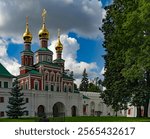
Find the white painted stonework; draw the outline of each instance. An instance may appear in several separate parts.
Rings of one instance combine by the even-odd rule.
[[[58,112],[64,112],[66,117],[67,116],[100,116],[112,115],[114,114],[112,109],[109,107],[107,107],[99,97],[99,93],[89,92],[74,93],[58,92],[47,91],[31,90],[22,90],[22,91],[24,94],[24,100],[28,99],[28,101],[25,106],[26,106],[26,110],[28,111],[28,116],[31,117],[33,116],[34,117],[37,112],[39,107],[42,106],[44,107],[44,112],[48,114],[54,112],[54,105],[57,105],[58,109]],[[4,80],[9,82],[9,88],[3,88],[3,85],[0,89],[0,97],[4,97],[4,102],[2,103],[0,103],[0,112],[4,112],[4,116],[2,117],[7,117],[6,112],[9,99],[12,85],[12,79],[2,79],[0,76],[0,81]],[[74,106],[76,111],[75,114],[76,115],[73,115],[73,108]],[[83,95],[87,97],[89,98],[84,100]],[[86,106],[86,112],[84,112],[84,106]],[[100,110],[101,114],[99,115],[98,111],[99,112]]]
[[[59,114],[61,112],[65,113],[65,116],[111,116],[115,115],[115,114],[111,107],[107,107],[103,102],[103,100],[99,98],[100,94],[99,93],[91,92],[82,92],[78,93],[62,92],[43,91],[35,90],[21,90],[24,94],[24,100],[28,99],[28,101],[25,106],[26,106],[26,110],[28,111],[28,117],[34,117],[37,112],[38,112],[38,108],[43,105],[44,111],[44,112],[48,114],[54,112],[54,107],[57,106]],[[8,78],[0,77],[1,84],[0,93],[0,97],[4,97],[4,102],[0,102],[0,112],[4,112],[4,116],[0,116],[0,118],[2,118],[7,117],[6,112],[9,99],[12,86],[12,79]],[[118,114],[119,116],[136,117],[136,107],[132,106],[128,106],[128,110],[126,111],[119,111]],[[8,88],[4,88],[4,82],[8,82]],[[73,113],[73,108],[75,108],[75,113]],[[149,117],[150,115],[150,109],[149,110]],[[83,97],[83,96],[83,95],[87,97]],[[150,104],[149,107],[150,108]]]
[[[73,105],[76,109],[76,116],[82,116],[83,114],[82,109],[83,111],[82,104],[82,94],[76,93],[57,92],[42,91],[32,90],[33,91],[26,90],[22,90],[22,91],[24,94],[24,100],[28,99],[28,103],[26,103],[26,109],[28,112],[28,116],[31,117],[33,116],[33,118],[38,111],[38,107],[41,106],[45,107],[44,108],[44,111],[46,114],[53,113],[54,106],[55,104],[57,105],[58,103],[58,112],[61,113],[61,112],[65,113],[65,116],[72,116],[73,112],[72,109]],[[9,101],[10,93],[11,89],[0,88],[0,97],[4,97],[4,102],[2,103],[0,103],[0,112],[4,112],[4,117],[7,117],[6,113],[7,109],[8,101]]]
[[[86,110],[87,111],[83,110],[83,114],[89,116],[93,115],[94,116],[111,116],[115,115],[115,113],[112,108],[107,106],[104,104],[102,99],[98,97],[100,97],[100,94],[96,92],[79,92],[82,94],[89,98],[90,99],[83,99],[83,106],[84,108],[82,109],[85,109],[86,106]],[[119,116],[123,116],[125,114],[121,111],[117,113]]]

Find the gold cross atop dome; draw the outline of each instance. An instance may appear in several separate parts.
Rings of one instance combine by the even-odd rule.
[[[28,16],[26,16],[26,25],[28,25]]]
[[[48,39],[49,39],[49,33],[46,27],[45,22],[46,14],[47,12],[44,8],[42,12],[43,23],[42,27],[39,31],[39,38],[41,39],[45,39],[43,38]]]
[[[58,38],[60,38],[60,29],[58,27]]]
[[[44,9],[43,10],[42,14],[43,20],[43,24],[45,24],[45,20],[47,11]]]

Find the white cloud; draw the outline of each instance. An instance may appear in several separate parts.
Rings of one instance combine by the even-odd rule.
[[[103,67],[100,72],[100,76],[101,80],[105,80],[104,79],[105,67]]]
[[[79,86],[82,76],[83,70],[86,68],[88,75],[89,79],[92,79],[98,76],[99,76],[98,73],[98,69],[99,71],[97,64],[95,62],[91,63],[87,63],[82,61],[79,62],[76,60],[77,56],[77,52],[80,48],[80,47],[76,39],[74,38],[68,37],[68,35],[64,34],[60,36],[60,38],[64,48],[63,49],[63,59],[65,59],[65,68],[70,70],[74,72],[74,78],[77,80],[75,81]],[[54,53],[54,59],[56,58],[55,45],[56,47],[57,40],[54,40],[49,47],[49,49],[51,49]]]
[[[38,32],[41,27],[41,21],[42,23],[41,14],[43,8],[47,9],[46,25],[51,34],[52,39],[57,34],[56,32],[57,28],[61,28],[63,33],[67,34],[68,32],[73,31],[79,35],[84,37],[91,38],[96,38],[101,34],[98,28],[102,25],[102,18],[104,17],[105,11],[102,7],[102,6],[98,0],[91,0],[93,1],[87,0],[38,0],[40,1],[34,0],[27,0],[23,2],[20,0],[0,0],[0,28],[2,37],[7,36],[15,38],[21,38],[22,35],[25,30],[25,17],[29,15],[29,23],[30,31],[32,32],[33,36],[33,40],[36,41],[38,40]]]
[[[63,50],[63,58],[65,59],[69,57],[70,58],[75,59],[77,58],[77,54],[76,54],[79,49],[79,45],[76,39],[74,38],[68,37],[68,35],[64,34],[60,36],[60,39],[64,47]],[[51,49],[54,53],[54,54],[53,58],[56,59],[56,56],[55,47],[57,43],[57,39],[55,39],[51,42],[51,46],[50,44],[49,49]]]
[[[105,15],[105,11],[102,7],[101,3],[97,0],[38,0],[27,0],[22,2],[21,0],[0,0],[0,35],[6,38],[11,38],[11,43],[23,43],[22,36],[25,30],[25,17],[29,15],[29,26],[30,30],[33,35],[33,41],[38,43],[38,32],[41,27],[41,23],[42,21],[41,16],[41,12],[44,7],[47,11],[46,21],[46,25],[50,33],[51,40],[55,39],[57,33],[56,31],[59,27],[64,35],[61,34],[61,40],[64,45],[63,57],[66,61],[65,65],[67,69],[74,70],[75,77],[78,83],[85,67],[88,73],[89,77],[90,78],[98,76],[99,71],[98,67],[96,63],[88,63],[81,61],[77,63],[76,57],[77,59],[77,52],[80,48],[80,47],[76,39],[68,37],[68,35],[65,35],[72,31],[76,33],[80,36],[88,38],[96,38],[101,35],[101,34],[98,28],[102,25],[102,19]],[[7,45],[5,44],[0,47],[1,54],[0,52],[0,62],[10,71],[14,74],[19,73],[19,65],[17,60],[8,56],[7,51]],[[55,48],[56,40],[51,42],[50,50],[51,48],[54,53],[54,57],[56,57]]]
[[[65,59],[65,68],[70,70],[74,72],[74,78],[76,79],[75,82],[79,85],[81,81],[83,70],[86,68],[88,75],[89,79],[92,79],[96,77],[100,76],[100,74],[98,74],[99,69],[96,63],[95,62],[89,63],[88,63],[81,61],[79,62],[76,60],[77,56],[77,52],[80,48],[80,47],[76,39],[74,38],[68,37],[68,35],[64,34],[60,36],[60,38],[64,48],[63,49],[63,59]],[[8,56],[7,51],[7,42],[0,38],[0,63],[1,63],[5,66],[8,71],[14,75],[18,75],[19,73],[19,69],[20,65],[17,60],[18,59],[13,58]],[[57,39],[55,39],[51,44],[49,47],[54,53],[54,54],[53,58],[56,59],[56,55],[55,48],[57,41]]]
[[[6,42],[4,40],[0,39],[0,59],[2,57],[6,57],[7,56],[7,52],[6,45],[5,46]]]
[[[0,62],[3,66],[4,64],[4,66],[10,73],[14,75],[18,75],[19,73],[19,69],[20,65],[17,60],[17,59],[14,58],[10,58],[7,53],[7,42],[1,38],[0,39]]]

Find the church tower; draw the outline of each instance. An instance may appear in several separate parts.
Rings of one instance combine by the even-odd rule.
[[[24,74],[28,72],[30,70],[32,70],[33,66],[33,55],[34,55],[32,51],[31,52],[31,47],[32,35],[29,30],[28,21],[28,17],[26,17],[26,29],[23,35],[24,45],[24,49],[21,53],[21,61],[20,74]]]
[[[60,31],[58,28],[58,37],[57,44],[55,48],[57,56],[55,61],[54,59],[54,63],[56,63],[62,67],[64,68],[64,64],[65,60],[62,59],[62,56],[63,46],[60,40]]]
[[[50,36],[48,31],[46,27],[45,19],[46,15],[46,10],[44,9],[42,13],[43,21],[42,27],[39,31],[39,35],[38,33],[40,42],[40,48],[39,50],[35,52],[36,62],[36,63],[45,62],[50,62],[51,64],[52,60],[53,52],[48,49],[48,44],[49,36]]]

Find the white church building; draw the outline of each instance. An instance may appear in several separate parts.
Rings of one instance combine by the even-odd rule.
[[[63,45],[60,40],[60,34],[58,30],[58,41],[55,47],[57,58],[53,60],[53,52],[48,49],[49,32],[46,27],[45,18],[45,12],[43,9],[43,19],[42,26],[38,34],[40,43],[39,48],[36,52],[33,52],[31,48],[32,39],[32,35],[29,30],[28,19],[27,17],[26,22],[26,27],[25,31],[23,35],[24,44],[23,48],[25,49],[21,53],[21,61],[20,74],[16,77],[10,74],[6,68],[0,63],[0,117],[7,117],[6,112],[12,86],[13,79],[16,78],[18,79],[20,86],[24,95],[24,99],[26,103],[26,111],[25,115],[30,117],[35,116],[38,114],[45,113],[49,115],[58,116],[63,113],[66,117],[67,116],[100,115],[106,115],[111,112],[110,108],[107,108],[98,97],[99,93],[80,93],[74,89],[74,80],[72,72],[68,75],[65,69],[65,61],[66,60],[62,59]]]
[[[62,92],[47,90],[49,91],[31,89],[33,90],[27,89],[22,89],[24,90],[20,91],[24,93],[24,101],[26,102],[25,107],[26,105],[26,111],[25,116],[33,117],[37,116],[38,113],[42,113],[43,112],[47,114],[49,115],[47,116],[62,116],[59,114],[65,114],[65,116],[101,116],[114,115],[113,110],[109,107],[107,107],[99,97],[100,95],[99,93],[91,92],[68,92]],[[15,77],[9,73],[5,67],[0,63],[0,114],[0,118],[4,118],[7,117],[6,110],[7,112],[7,107],[10,96],[12,85],[13,80]]]

